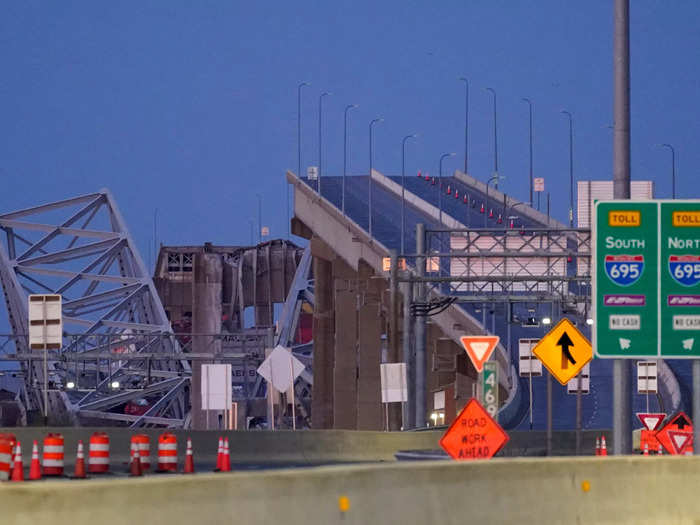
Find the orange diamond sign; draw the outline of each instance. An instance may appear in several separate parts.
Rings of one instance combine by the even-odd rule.
[[[463,336],[460,339],[465,349],[477,372],[481,373],[483,370],[483,365],[490,357],[499,342],[499,336]]]
[[[495,455],[507,442],[509,438],[505,432],[476,399],[472,398],[463,409],[439,441],[441,446],[453,459],[460,460],[487,459]]]

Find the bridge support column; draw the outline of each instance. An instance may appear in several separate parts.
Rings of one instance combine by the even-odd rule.
[[[317,429],[326,429],[333,428],[333,406],[334,402],[333,389],[334,348],[333,290],[332,265],[331,261],[334,257],[331,250],[318,237],[312,237],[311,242],[311,248],[313,257],[314,291],[313,331],[314,343],[314,365],[313,369],[314,383],[312,397],[312,428]]]
[[[194,270],[192,292],[193,315],[192,320],[192,333],[197,334],[221,334],[222,304],[222,287],[223,263],[220,255],[208,253],[197,253],[194,259]],[[201,361],[195,359],[192,363],[192,375],[190,393],[192,430],[207,429],[206,413],[202,410],[201,393]],[[209,352],[220,353],[221,349],[220,341],[211,336],[198,336],[194,335],[192,343],[193,353],[204,353]]]
[[[333,379],[333,427],[339,429],[357,429],[357,410],[358,340],[358,314],[357,307],[360,294],[358,287],[357,273],[338,256],[333,262],[334,295],[335,315],[335,345]]]
[[[384,428],[384,408],[381,402],[380,370],[381,356],[382,314],[381,301],[383,281],[373,276],[373,270],[365,263],[360,261],[359,278],[365,284],[359,308],[358,339],[359,350],[357,410],[358,430],[380,430]]]

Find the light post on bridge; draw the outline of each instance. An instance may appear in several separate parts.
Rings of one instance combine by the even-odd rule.
[[[443,160],[448,157],[455,156],[455,153],[445,153],[440,157],[439,164],[439,184],[437,185],[439,198],[438,197],[439,211],[439,222],[441,226],[443,225],[442,216],[442,187],[441,189],[442,181],[442,172]]]
[[[302,82],[297,86],[298,96],[298,120],[297,124],[298,154],[298,167],[297,176],[301,177],[301,137],[301,91],[304,86],[310,86],[310,82]],[[287,185],[287,199],[286,204],[288,233],[288,237],[291,237],[290,214],[290,204],[289,185]]]
[[[322,167],[322,105],[324,97],[331,95],[331,92],[323,92],[319,97],[319,113],[318,132],[319,138],[318,145],[319,143],[318,160],[319,166],[318,171],[317,190],[320,197],[321,195],[321,189]]]
[[[672,155],[672,170],[671,174],[672,182],[672,199],[676,199],[676,192],[675,169],[675,148],[670,144],[666,143],[664,144],[658,144],[657,146],[666,148],[670,150]]]
[[[494,141],[494,177],[496,177],[496,182],[494,185],[495,189],[498,189],[498,145],[497,122],[497,96],[496,91],[492,88],[488,87],[484,90],[491,92],[493,96],[493,101]]]
[[[526,98],[522,98],[521,100],[527,103],[529,107],[529,204],[531,208],[533,205],[533,105],[530,99]]]
[[[486,210],[488,206],[489,186],[491,182],[500,178],[502,179],[506,178],[497,174],[493,176],[487,181],[486,188],[486,208],[484,211],[484,228],[488,227],[487,226],[487,218],[488,214]],[[494,187],[497,188],[497,184],[495,184]]]
[[[570,198],[569,221],[569,226],[573,229],[574,220],[573,222],[574,198],[574,186],[573,163],[573,118],[571,113],[565,110],[561,110],[562,113],[568,116],[569,122],[569,160],[570,182]]]
[[[415,138],[419,135],[415,134],[411,134],[405,136],[402,140],[402,166],[401,170],[402,182],[402,197],[401,220],[401,230],[400,253],[403,254],[405,253],[404,247],[405,249],[405,149],[406,141],[411,138]]]
[[[343,156],[343,168],[342,191],[342,212],[345,216],[345,195],[346,189],[347,155],[347,151],[348,133],[347,129],[348,117],[348,111],[359,106],[356,104],[350,104],[345,107],[344,114],[344,133]]]
[[[372,236],[372,190],[373,186],[372,182],[373,160],[373,128],[374,124],[385,121],[383,118],[376,118],[371,121],[369,125],[369,168],[368,197],[368,232],[371,238]]]
[[[469,80],[465,77],[460,77],[459,80],[465,82],[465,135],[464,158],[464,173],[468,175],[468,126],[469,104]]]
[[[517,206],[523,205],[527,204],[524,202],[517,202],[510,207],[510,213],[512,214],[514,210]],[[512,218],[514,219],[519,217],[513,215]],[[505,215],[507,215],[507,219],[511,218],[511,216],[508,216],[508,214]]]

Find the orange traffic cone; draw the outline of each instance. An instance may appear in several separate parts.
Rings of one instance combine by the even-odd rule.
[[[600,455],[602,456],[606,456],[608,455],[607,450],[605,437],[604,434],[601,438],[601,444]]]
[[[22,456],[20,440],[16,442],[13,466],[11,477],[11,481],[24,481],[23,463]]]
[[[215,471],[222,471],[223,467],[224,444],[223,437],[220,437],[218,442],[217,461]]]
[[[140,461],[140,457],[138,449],[136,443],[131,442],[131,451],[130,472],[130,476],[134,477],[138,476],[142,476],[142,471]]]
[[[663,455],[663,447],[661,443],[659,443],[657,453],[659,456]]]
[[[643,455],[645,456],[649,456],[649,450],[648,443],[645,443],[644,446]]]
[[[224,447],[223,462],[222,471],[227,472],[231,471],[230,460],[230,454],[228,438],[226,437],[224,440]]]
[[[194,465],[193,456],[192,443],[190,438],[188,438],[187,441],[186,455],[184,469],[183,473],[187,474],[194,473]]]
[[[74,474],[73,478],[80,479],[86,478],[86,472],[84,454],[84,448],[82,440],[79,440],[77,450],[75,468]]]
[[[596,439],[595,452],[595,456],[599,456],[600,454],[600,439],[597,435]]]
[[[41,479],[41,467],[39,461],[38,445],[36,440],[34,440],[33,444],[29,478],[31,480],[36,480]]]

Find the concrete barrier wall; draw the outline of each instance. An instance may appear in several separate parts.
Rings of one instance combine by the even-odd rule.
[[[4,522],[19,525],[102,525],[142,523],[176,525],[245,523],[249,525],[282,523],[286,525],[333,524],[420,524],[461,525],[465,523],[569,524],[580,523],[650,524],[654,523],[695,524],[700,512],[700,499],[695,496],[700,480],[700,457],[634,457],[611,458],[506,459],[470,462],[425,462],[372,465],[320,467],[310,469],[187,476],[177,475],[147,478],[45,483],[0,484],[0,506]],[[349,509],[342,514],[338,505],[340,496],[348,497]]]
[[[179,452],[182,457],[185,452],[186,438],[192,438],[195,459],[215,461],[219,436],[228,436],[232,463],[260,463],[264,462],[307,463],[393,461],[395,453],[400,450],[437,449],[442,431],[427,431],[397,433],[332,430],[312,431],[235,431],[225,432],[176,430]],[[144,433],[151,436],[152,459],[155,458],[158,437],[163,429],[141,429],[136,431],[123,428],[108,428],[104,429],[67,427],[59,428],[21,427],[0,429],[0,433],[5,432],[14,433],[21,442],[25,461],[30,457],[32,441],[36,439],[41,447],[45,435],[49,432],[57,432],[63,434],[65,441],[65,454],[68,462],[72,462],[76,452],[78,440],[83,439],[86,452],[90,436],[97,430],[106,431],[110,437],[110,455],[113,465],[128,461],[130,437],[137,433]]]

